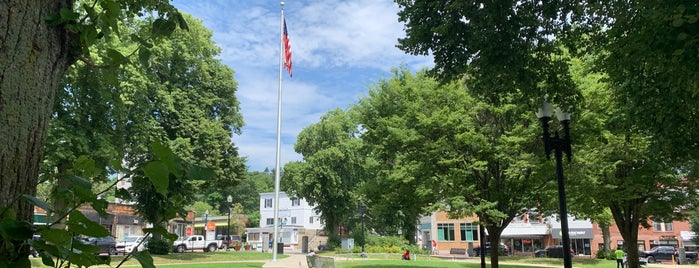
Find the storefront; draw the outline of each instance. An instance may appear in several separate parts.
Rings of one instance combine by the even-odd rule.
[[[592,255],[591,245],[591,241],[594,237],[593,229],[591,228],[569,228],[569,236],[571,244],[571,249],[575,255]],[[559,244],[563,243],[561,241],[562,237],[561,228],[552,228],[552,238]]]
[[[680,231],[680,235],[682,242],[682,247],[683,247],[688,251],[697,251],[697,245],[694,241],[695,237],[696,237],[696,233],[692,231]]]
[[[541,249],[545,248],[544,238],[548,233],[548,228],[546,224],[530,223],[511,223],[503,232],[501,235],[501,239],[510,249],[513,255],[533,256],[535,251]]]

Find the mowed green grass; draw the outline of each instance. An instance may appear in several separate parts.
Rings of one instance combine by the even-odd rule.
[[[273,257],[271,253],[251,252],[231,252],[219,251],[214,253],[192,252],[179,254],[159,255],[153,255],[154,264],[158,267],[177,267],[208,268],[223,267],[260,268]],[[417,256],[417,260],[409,261],[400,260],[400,254],[371,254],[367,260],[351,255],[338,255],[328,252],[321,255],[337,257],[336,268],[366,268],[375,267],[384,268],[413,267],[480,268],[479,259],[445,259],[428,256]],[[500,266],[506,268],[563,267],[563,259],[519,257],[500,257]],[[605,268],[616,267],[616,261],[581,258],[573,258],[573,267],[598,268]],[[136,260],[130,259],[120,267],[141,267]],[[112,258],[111,267],[115,267],[125,257],[117,256]],[[33,267],[48,267],[41,264],[40,258],[31,258]],[[490,260],[486,258],[486,266],[490,268]],[[287,258],[287,255],[278,255],[279,259]]]
[[[212,253],[197,252],[173,253],[166,255],[151,255],[153,259],[153,263],[158,267],[173,267],[182,266],[182,264],[187,264],[187,267],[261,267],[267,261],[272,259],[272,253],[252,252],[217,251]],[[140,263],[131,257],[120,267],[140,267]],[[125,257],[123,256],[115,256],[111,258],[110,266],[113,267],[119,264]],[[30,258],[33,267],[50,267],[42,264],[40,258]],[[288,257],[281,254],[278,258],[282,259]]]
[[[363,268],[378,267],[382,268],[417,267],[474,268],[480,268],[480,259],[476,258],[462,259],[458,259],[440,258],[432,256],[424,256],[418,255],[416,260],[408,261],[404,261],[400,260],[400,254],[369,254],[369,259],[362,260],[357,256],[349,256],[345,255],[338,258],[341,261],[335,263],[337,268]],[[558,267],[563,267],[563,260],[554,258],[513,257],[500,257],[499,261],[500,267],[507,268]],[[573,258],[573,267],[598,268],[611,268],[616,267],[616,261],[604,260],[585,258]],[[486,257],[486,267],[490,267],[490,259]]]

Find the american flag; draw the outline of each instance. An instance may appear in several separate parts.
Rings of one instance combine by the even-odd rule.
[[[284,53],[284,67],[289,73],[290,77],[293,77],[292,72],[292,54],[290,45],[290,41],[288,35],[286,23],[284,18],[283,25],[283,31]]]

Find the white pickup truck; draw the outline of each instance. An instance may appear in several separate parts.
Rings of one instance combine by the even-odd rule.
[[[174,252],[180,253],[190,250],[201,249],[205,252],[213,252],[217,250],[221,246],[222,240],[205,240],[205,237],[201,235],[193,235],[181,238],[173,242],[173,246]]]

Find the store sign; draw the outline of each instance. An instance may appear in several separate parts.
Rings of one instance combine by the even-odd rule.
[[[568,232],[570,240],[571,239],[590,239],[594,238],[593,228],[569,228],[569,232]],[[553,228],[552,231],[552,238],[557,239],[561,239],[562,237],[562,232],[561,228]]]

